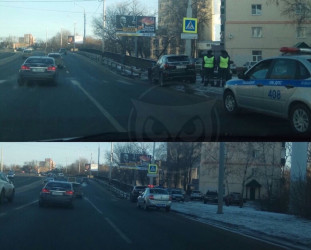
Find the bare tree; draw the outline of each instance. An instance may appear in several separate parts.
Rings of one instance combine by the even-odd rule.
[[[281,13],[282,15],[287,16],[295,21],[298,25],[299,26],[307,21],[310,21],[311,15],[311,1],[309,0],[267,0],[267,4],[274,4],[280,7]]]

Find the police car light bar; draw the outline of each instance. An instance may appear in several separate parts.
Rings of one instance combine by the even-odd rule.
[[[282,47],[280,50],[280,52],[287,53],[310,53],[311,55],[311,49],[306,48],[302,48],[286,47]]]

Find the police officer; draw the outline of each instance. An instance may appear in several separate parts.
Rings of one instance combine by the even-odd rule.
[[[203,78],[204,84],[205,87],[208,83],[209,85],[210,80],[213,76],[214,70],[214,66],[215,58],[211,50],[209,50],[205,56],[203,58],[203,74],[204,80]]]
[[[230,58],[227,52],[228,51],[222,50],[221,53],[219,60],[219,69],[220,83],[220,87],[223,87],[227,79],[229,74],[229,70]]]

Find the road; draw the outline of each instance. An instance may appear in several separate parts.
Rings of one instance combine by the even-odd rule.
[[[37,201],[39,192],[41,188],[41,180],[31,177],[15,177],[20,179],[16,182],[24,183],[17,188],[15,200],[11,203],[5,203],[0,206],[0,233],[1,250],[44,249],[64,249],[68,250],[73,249],[151,249],[229,249],[282,249],[273,245],[237,234],[188,219],[178,214],[170,213],[160,210],[145,211],[138,209],[134,203],[115,197],[102,186],[93,180],[84,189],[84,199],[75,199],[75,205],[74,209],[56,206],[40,208]]]
[[[201,95],[196,94],[192,85],[188,84],[175,84],[162,88],[155,84],[151,84],[146,81],[127,78],[113,72],[79,54],[68,53],[64,58],[65,68],[60,70],[57,87],[43,83],[32,83],[28,86],[19,87],[17,83],[18,71],[23,60],[18,58],[1,66],[0,77],[0,141],[29,141],[54,140],[72,138],[79,140],[99,141],[160,140],[238,140],[290,140],[292,135],[288,121],[244,111],[237,116],[227,116],[222,105],[221,95],[211,92]],[[35,54],[39,55],[44,53],[36,51]]]

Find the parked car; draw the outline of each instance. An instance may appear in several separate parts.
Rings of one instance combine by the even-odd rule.
[[[137,207],[140,208],[142,207],[144,210],[148,210],[150,208],[165,208],[166,211],[169,212],[171,207],[172,199],[172,198],[169,194],[166,189],[158,188],[146,188],[144,192],[137,198]]]
[[[257,112],[289,120],[293,133],[299,136],[309,136],[311,131],[311,93],[310,89],[311,69],[311,49],[285,48],[281,48],[280,51],[286,54],[265,59],[259,62],[243,74],[238,75],[239,79],[234,79],[226,82],[223,94],[223,102],[225,110],[228,114],[237,114],[240,108],[245,108]]]
[[[190,81],[192,83],[196,83],[196,72],[195,65],[188,55],[164,55],[160,57],[155,66],[150,69],[148,75],[150,82],[159,81],[160,86],[164,86],[168,81],[175,80],[183,81],[184,80]]]
[[[243,201],[241,194],[236,192],[231,192],[231,193],[224,197],[225,204],[228,206],[231,205],[236,204],[234,205],[239,205],[241,201],[242,203]]]
[[[190,195],[190,200],[202,200],[203,195],[202,194],[199,190],[193,190]]]
[[[219,192],[215,191],[208,190],[204,196],[203,199],[204,204],[206,204],[208,202],[212,202],[217,203],[218,201],[218,193]]]
[[[18,76],[18,84],[20,85],[24,85],[26,81],[27,82],[32,81],[46,81],[51,82],[56,85],[56,79],[58,75],[57,66],[56,66],[54,58],[43,56],[32,56],[28,58],[27,58],[20,68]]]
[[[14,198],[15,194],[15,187],[11,180],[9,180],[7,176],[2,172],[0,172],[0,204],[2,204],[6,198],[9,202],[12,202]]]
[[[58,205],[58,204],[67,206],[73,208],[74,192],[74,191],[72,183],[59,181],[54,181],[52,182],[48,182],[42,189],[39,196],[39,206],[41,207],[47,205]]]
[[[141,194],[143,193],[147,186],[134,186],[133,189],[130,194],[130,201],[135,202],[137,201],[137,197]]]
[[[180,201],[184,202],[185,199],[183,194],[181,190],[177,189],[172,189],[170,195],[172,196],[172,200]]]
[[[48,57],[50,57],[54,58],[55,62],[55,64],[56,64],[58,68],[63,68],[64,66],[63,59],[60,53],[50,53],[49,52]]]
[[[82,186],[81,184],[77,182],[74,182],[72,183],[74,191],[74,196],[77,197],[82,198],[83,196],[83,191]]]

